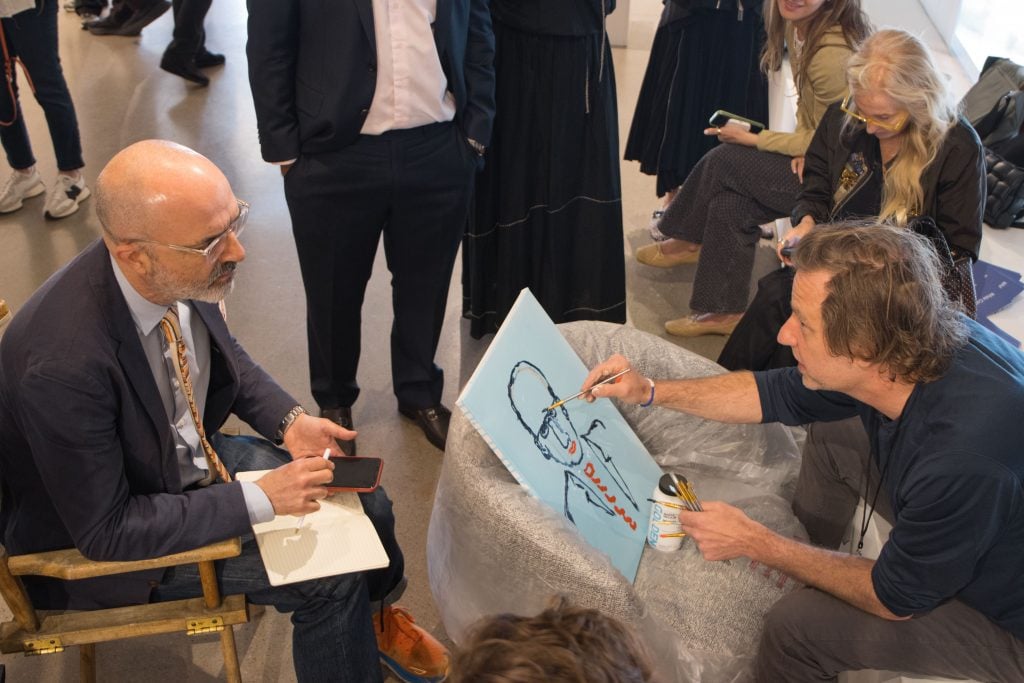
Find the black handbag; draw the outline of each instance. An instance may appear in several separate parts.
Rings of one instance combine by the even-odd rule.
[[[938,256],[942,269],[940,276],[941,283],[950,301],[972,319],[976,319],[976,293],[973,275],[972,259],[968,256],[954,258],[946,238],[930,216],[920,216],[912,220],[907,228],[929,239]]]
[[[1017,227],[1024,227],[1024,223],[1014,223],[1024,212],[1024,170],[985,147],[987,191],[984,213],[984,220],[989,225],[996,228]]]

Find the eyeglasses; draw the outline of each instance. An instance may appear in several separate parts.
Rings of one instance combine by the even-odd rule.
[[[226,244],[226,238],[232,234],[238,239],[245,229],[250,205],[243,200],[236,199],[239,210],[238,214],[224,231],[209,239],[203,248],[185,246],[146,239],[128,239],[122,241],[152,244],[166,247],[177,251],[199,255],[208,260],[212,260],[221,254]]]
[[[895,116],[891,121],[884,121],[863,115],[851,110],[850,105],[852,99],[852,95],[847,95],[840,105],[841,110],[849,116],[867,125],[872,125],[891,132],[899,132],[906,124],[908,117],[908,113],[904,112]]]

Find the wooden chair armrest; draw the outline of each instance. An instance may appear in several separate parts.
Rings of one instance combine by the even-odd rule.
[[[240,538],[232,538],[188,551],[145,560],[101,562],[87,559],[76,549],[68,549],[8,557],[8,564],[11,574],[18,576],[43,576],[65,580],[74,580],[132,572],[215,560],[238,556],[241,551]]]

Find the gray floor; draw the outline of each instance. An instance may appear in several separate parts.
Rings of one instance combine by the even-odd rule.
[[[135,141],[152,137],[176,140],[207,155],[224,170],[239,196],[253,203],[244,243],[248,253],[227,306],[231,328],[250,353],[307,406],[313,405],[307,386],[303,296],[279,174],[260,160],[244,55],[245,12],[242,0],[222,0],[214,4],[206,24],[210,49],[227,53],[227,66],[213,71],[211,87],[200,90],[156,68],[163,49],[170,39],[171,19],[169,13],[146,29],[141,38],[96,37],[80,30],[73,14],[60,15],[61,52],[79,118],[90,184],[104,164],[117,150]],[[391,320],[389,278],[380,253],[364,307],[363,350],[359,379],[364,391],[354,409],[361,453],[385,458],[384,483],[395,502],[399,537],[407,557],[410,586],[404,601],[423,626],[444,635],[426,578],[426,530],[442,455],[428,444],[418,430],[397,414],[392,396],[386,339]],[[90,202],[75,216],[56,222],[43,220],[41,198],[28,201],[24,210],[0,220],[0,294],[16,310],[47,277],[100,234]],[[662,322],[686,313],[693,266],[664,271],[638,266],[630,254],[647,240],[645,226],[655,204],[653,179],[639,174],[635,164],[622,164],[629,317],[634,326],[663,336]],[[102,645],[97,649],[101,680],[200,681],[218,678],[222,667],[217,640],[206,637],[163,636]],[[290,625],[286,617],[270,610],[254,623],[236,629],[244,676],[251,681],[292,681]],[[448,376],[444,400],[450,407],[486,346],[470,338],[459,314],[459,270],[455,272],[438,359]],[[72,652],[41,658],[2,656],[12,680],[70,680],[76,676],[76,655]],[[623,142],[648,56],[645,49],[615,49]],[[23,88],[23,104],[44,180],[53,181],[54,163],[41,111]],[[716,357],[723,342],[719,336],[691,341],[686,346],[710,358]],[[757,260],[761,273],[772,265],[768,249]]]

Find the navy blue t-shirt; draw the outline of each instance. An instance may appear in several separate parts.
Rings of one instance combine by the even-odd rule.
[[[796,367],[755,374],[765,421],[796,425],[860,415],[895,515],[893,530],[872,571],[873,585],[878,598],[893,614],[904,616],[924,613],[954,597],[965,602],[1019,638],[1024,639],[1024,355],[973,321],[969,321],[969,342],[957,352],[949,370],[937,381],[916,385],[899,419],[890,420],[874,409],[843,394],[805,389]]]

